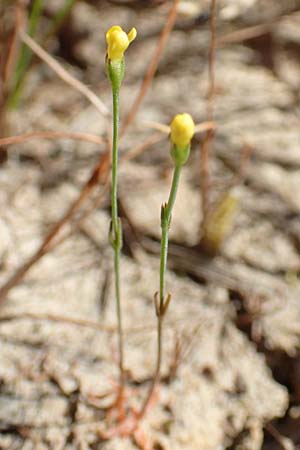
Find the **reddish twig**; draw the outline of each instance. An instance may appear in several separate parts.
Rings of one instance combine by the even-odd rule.
[[[95,329],[99,331],[103,331],[109,333],[115,333],[117,327],[113,326],[105,326],[98,322],[86,319],[82,319],[63,316],[55,314],[46,313],[42,314],[22,311],[24,312],[17,314],[11,314],[9,313],[0,315],[0,322],[7,322],[17,320],[30,319],[36,321],[47,321],[56,323],[60,323],[71,324],[82,327],[87,328]],[[149,326],[142,325],[138,326],[132,327],[124,329],[124,333],[129,335],[134,334],[145,333],[145,331],[151,332],[155,330],[155,326],[147,325]],[[173,324],[166,324],[167,328],[171,328]]]
[[[14,18],[13,30],[8,37],[5,31],[5,20],[1,15],[0,20],[0,135],[5,134],[5,111],[10,89],[10,83],[16,62],[19,43],[19,37],[18,35],[20,30],[25,27],[27,16],[27,12],[26,8],[28,1],[26,0],[17,0],[12,11]],[[5,10],[6,6],[0,7],[0,13]]]
[[[48,53],[41,47],[27,34],[23,32],[20,32],[20,36],[22,41],[41,59],[63,80],[87,98],[95,107],[99,111],[101,115],[107,116],[109,115],[107,107],[104,104],[96,94],[80,81],[71,75]]]
[[[265,425],[265,428],[278,444],[282,450],[286,450],[293,447],[288,445],[287,442],[289,442],[291,440],[285,436],[284,436],[270,423],[269,423]]]
[[[253,39],[269,32],[273,29],[276,24],[276,21],[270,23],[257,25],[233,31],[217,39],[216,46],[221,47],[226,45],[231,44],[237,43],[246,40]]]
[[[269,22],[251,26],[236,30],[228,33],[218,38],[216,43],[216,47],[221,47],[230,44],[238,43],[242,41],[252,39],[273,31],[274,27],[283,20],[295,16],[300,16],[298,8],[297,10],[287,14],[281,15],[273,19]]]
[[[7,58],[4,70],[4,85],[6,85],[8,81],[11,77],[16,61],[16,57],[20,46],[19,33],[20,31],[25,29],[26,25],[27,17],[27,8],[28,0],[17,0],[15,7],[15,24],[13,33],[10,44]],[[5,89],[8,90],[9,86],[6,86]]]
[[[106,138],[96,135],[88,133],[58,132],[48,131],[36,131],[15,136],[11,136],[4,138],[0,138],[0,147],[24,143],[33,139],[50,139],[48,140],[66,139],[84,141],[97,144],[101,144],[107,142]],[[152,135],[142,144],[135,147],[125,154],[122,159],[127,160],[132,159],[142,152],[151,145],[152,145],[166,138],[162,133],[166,134],[169,133],[169,127],[162,124],[149,122],[149,128],[160,130],[160,132]],[[209,129],[214,128],[214,124],[208,122],[204,122],[195,126],[195,132],[202,132]]]
[[[45,255],[53,243],[54,239],[62,228],[71,218],[80,206],[99,183],[105,183],[107,179],[109,164],[109,154],[105,153],[100,159],[90,178],[83,188],[75,202],[71,206],[59,221],[55,224],[47,235],[40,247],[26,263],[17,269],[13,276],[4,284],[0,290],[0,303],[3,302],[10,289],[20,282],[28,271],[41,257]]]
[[[160,58],[167,42],[169,36],[175,24],[179,2],[179,0],[174,0],[173,4],[170,11],[164,27],[161,33],[155,50],[149,65],[138,94],[129,112],[126,117],[122,126],[120,134],[123,135],[129,126],[133,121],[149,88],[157,69]]]
[[[90,328],[111,333],[115,332],[115,327],[106,327],[101,323],[89,320],[76,318],[67,317],[54,314],[36,314],[29,312],[23,312],[17,315],[11,314],[5,314],[0,316],[0,321],[3,322],[20,319],[45,320],[52,322],[69,324],[74,325],[81,327]]]
[[[214,130],[211,128],[207,130],[202,146],[200,147],[201,169],[201,176],[200,180],[201,192],[202,218],[202,226],[201,235],[205,226],[208,214],[209,204],[209,200],[208,196],[209,192],[209,158],[211,150],[214,133]],[[215,58],[216,36],[216,27],[215,23],[216,19],[216,12],[217,0],[211,0],[210,19],[210,27],[211,39],[209,51],[208,68],[209,84],[207,98],[207,122],[213,122],[213,117],[215,86]]]
[[[33,132],[15,136],[8,136],[10,137],[0,139],[0,147],[5,146],[22,143],[32,139],[50,139],[48,140],[65,139],[78,140],[85,141],[97,144],[101,144],[106,141],[103,137],[87,133],[80,133],[62,132],[40,131],[36,131],[38,132]]]

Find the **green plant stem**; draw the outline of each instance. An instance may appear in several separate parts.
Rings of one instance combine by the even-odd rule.
[[[113,135],[112,158],[112,177],[111,200],[111,212],[113,227],[113,231],[116,237],[118,228],[118,205],[117,201],[118,167],[118,157],[119,121],[119,90],[113,88]]]
[[[124,362],[123,339],[122,314],[121,306],[120,283],[120,255],[122,243],[122,232],[120,219],[118,217],[117,189],[118,177],[118,145],[119,123],[119,89],[113,88],[113,135],[112,158],[112,178],[111,201],[112,233],[112,237],[111,241],[114,252],[115,289],[118,327],[118,340],[119,360],[120,382],[120,392],[122,392],[125,383],[124,374]]]
[[[165,298],[165,278],[167,263],[168,249],[169,231],[172,212],[175,201],[178,188],[181,169],[182,165],[176,165],[174,170],[171,188],[169,198],[167,204],[162,206],[161,221],[161,227],[162,231],[161,238],[160,261],[160,279],[159,302],[156,306],[157,320],[157,355],[155,372],[152,381],[148,394],[139,415],[141,419],[146,412],[156,387],[160,380],[160,376],[163,348],[163,321],[168,304]]]
[[[179,183],[179,179],[181,170],[181,166],[175,166],[169,198],[166,206],[163,210],[161,221],[162,235],[161,240],[160,263],[160,308],[162,308],[164,303],[165,293],[165,275],[167,262],[168,248],[168,233],[170,225],[172,212],[175,201]]]

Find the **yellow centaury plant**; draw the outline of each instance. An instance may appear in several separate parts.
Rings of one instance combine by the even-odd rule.
[[[192,118],[189,114],[185,113],[176,115],[173,119],[170,126],[171,132],[170,138],[171,144],[171,154],[174,164],[174,169],[171,187],[168,202],[161,206],[161,234],[160,265],[159,290],[154,296],[157,321],[157,356],[155,373],[147,396],[139,416],[143,416],[147,409],[153,395],[155,389],[160,379],[160,371],[162,359],[163,346],[163,321],[171,300],[171,294],[165,295],[165,277],[167,265],[169,230],[171,222],[172,212],[176,198],[182,166],[187,162],[190,151],[191,140],[194,136],[195,128],[194,122]]]
[[[125,381],[124,363],[122,314],[121,303],[120,274],[120,254],[122,246],[122,226],[120,218],[118,216],[118,197],[117,193],[118,177],[118,165],[119,103],[119,93],[125,71],[124,54],[129,45],[135,38],[137,34],[135,27],[127,35],[120,26],[113,26],[106,32],[107,50],[107,55],[106,64],[107,74],[112,86],[113,108],[113,132],[112,155],[111,210],[111,224],[109,236],[114,253],[115,292],[116,298],[116,306],[118,322],[118,338],[119,360],[120,382],[120,389],[118,402],[122,400],[123,392]]]
[[[118,215],[117,190],[118,162],[118,133],[119,111],[119,93],[124,75],[124,53],[130,44],[136,37],[137,33],[134,27],[127,35],[120,26],[113,26],[106,32],[107,50],[107,60],[106,64],[107,74],[112,86],[113,102],[113,130],[112,163],[111,221],[110,236],[110,241],[114,251],[115,286],[118,323],[119,349],[120,387],[119,400],[122,400],[125,381],[122,320],[120,278],[120,253],[122,245],[122,228],[121,221]],[[192,117],[186,113],[175,115],[170,126],[171,155],[174,163],[174,170],[168,202],[161,206],[161,239],[160,262],[159,292],[154,295],[157,320],[157,356],[155,373],[147,396],[139,414],[140,418],[144,415],[148,407],[156,386],[160,379],[160,370],[162,358],[162,342],[163,320],[168,308],[171,298],[170,294],[165,295],[165,276],[167,264],[168,248],[168,235],[171,222],[171,218],[178,188],[180,175],[182,167],[187,161],[190,153],[190,143],[195,131],[195,127]]]

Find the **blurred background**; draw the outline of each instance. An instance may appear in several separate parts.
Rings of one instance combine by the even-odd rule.
[[[300,194],[300,0],[250,0],[0,0],[0,449],[96,449],[213,450],[219,449],[270,450],[300,448]],[[106,30],[117,23],[127,31],[136,26],[138,36],[126,51],[126,74],[120,95],[121,118],[119,207],[124,229],[124,244],[122,254],[122,291],[124,310],[126,371],[131,389],[130,400],[135,406],[141,404],[154,369],[156,333],[153,294],[158,289],[160,205],[167,200],[173,166],[169,151],[168,127],[175,113],[188,112],[194,117],[196,129],[189,162],[184,168],[172,221],[167,288],[173,295],[165,326],[165,354],[159,398],[143,422],[145,436],[140,443],[133,437],[117,436],[104,441],[100,433],[108,427],[107,410],[114,396],[113,387],[118,376],[116,328],[111,248],[108,244],[111,122],[111,90],[105,74]]]

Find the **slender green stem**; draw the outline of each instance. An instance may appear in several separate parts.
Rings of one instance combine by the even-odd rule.
[[[157,356],[155,372],[152,381],[149,391],[139,415],[141,419],[146,412],[156,387],[160,380],[160,373],[163,349],[163,321],[165,314],[168,300],[165,299],[165,277],[167,264],[169,231],[171,220],[171,216],[178,188],[181,169],[181,165],[177,165],[174,170],[171,189],[167,204],[162,206],[161,221],[161,226],[162,232],[161,239],[160,262],[160,279],[159,302],[156,306],[157,318]]]
[[[121,303],[120,286],[120,249],[115,248],[114,253],[114,260],[115,280],[115,284],[116,306],[117,310],[118,328],[118,346],[119,354],[120,388],[121,392],[123,388],[125,380],[124,377],[124,361],[123,342],[123,338],[122,315]]]
[[[165,275],[167,262],[168,246],[168,233],[170,225],[172,212],[175,201],[178,188],[181,166],[175,166],[169,198],[166,206],[163,210],[161,221],[162,235],[161,240],[160,263],[160,307],[162,307],[164,302],[165,294]]]
[[[119,360],[120,382],[120,393],[123,389],[125,380],[124,377],[124,364],[123,335],[121,301],[120,288],[120,254],[122,243],[122,235],[121,222],[118,216],[117,189],[118,178],[118,145],[119,111],[119,90],[113,88],[113,135],[112,158],[112,178],[111,201],[112,231],[112,238],[111,240],[114,253],[115,289],[118,326],[118,340]]]
[[[111,201],[111,213],[113,226],[113,230],[115,237],[117,236],[118,224],[118,212],[117,195],[118,173],[118,153],[119,117],[119,90],[113,88],[113,135],[112,158],[112,178]]]

